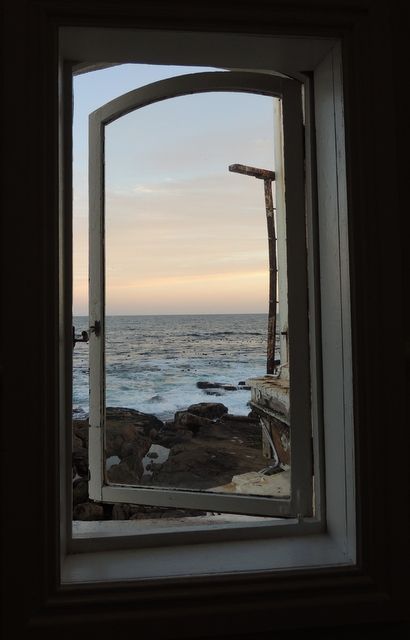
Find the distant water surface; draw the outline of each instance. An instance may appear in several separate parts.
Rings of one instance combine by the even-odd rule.
[[[107,406],[127,407],[154,414],[161,419],[170,419],[177,410],[186,408],[193,403],[208,401],[224,402],[231,413],[245,415],[249,412],[250,392],[245,390],[230,391],[214,390],[219,396],[209,395],[195,385],[200,381],[219,382],[237,386],[239,382],[266,373],[266,338],[267,314],[225,314],[219,315],[108,316],[106,322],[106,364]],[[78,417],[88,413],[88,344],[77,343],[74,350],[73,363],[73,414]],[[88,326],[88,317],[75,317],[74,322],[78,334]]]

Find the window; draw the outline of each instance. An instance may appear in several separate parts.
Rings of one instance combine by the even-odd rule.
[[[89,495],[92,499],[103,502],[143,504],[239,513],[278,516],[310,516],[312,512],[312,468],[310,454],[311,431],[309,366],[305,221],[303,159],[302,95],[300,82],[266,74],[227,72],[213,72],[173,78],[129,92],[102,106],[90,116],[90,320],[90,433],[89,437],[90,469]],[[281,320],[289,329],[290,374],[291,438],[290,495],[278,495],[276,486],[280,476],[273,478],[271,493],[266,496],[268,476],[258,476],[265,482],[258,496],[258,486],[250,485],[249,495],[244,495],[244,490],[223,492],[223,488],[198,491],[189,486],[189,482],[180,489],[157,485],[145,486],[134,486],[108,481],[104,454],[106,450],[105,365],[105,317],[104,302],[106,295],[106,263],[104,255],[109,238],[105,217],[108,207],[105,189],[105,176],[111,168],[109,160],[109,130],[114,121],[138,109],[142,110],[159,101],[169,101],[189,94],[191,102],[194,96],[206,92],[228,92],[226,91],[259,93],[274,98],[278,102],[277,137],[284,140],[283,148],[277,152],[277,180],[284,185],[278,189],[287,195],[278,214],[281,220],[286,218],[286,230],[281,227],[281,247],[287,237],[289,263],[287,270],[290,276],[285,288],[290,292],[283,295]],[[263,381],[265,392],[276,385],[284,389],[284,378],[277,375]],[[167,115],[160,111],[158,122],[166,122]],[[288,366],[288,354],[282,361],[284,373]],[[115,263],[110,262],[111,269],[115,269]],[[281,282],[285,279],[280,271]]]
[[[224,2],[214,6],[174,3],[171,10],[164,4],[119,2],[115,3],[8,3],[5,14],[4,45],[13,52],[12,63],[3,65],[6,82],[4,136],[7,158],[3,171],[7,215],[3,216],[4,293],[2,375],[4,436],[2,518],[4,545],[4,628],[10,635],[78,635],[79,630],[91,629],[102,637],[114,632],[158,633],[160,637],[201,636],[259,635],[303,626],[332,636],[332,630],[359,631],[373,622],[398,631],[396,621],[408,620],[408,573],[405,559],[408,552],[408,439],[403,262],[405,237],[402,215],[406,208],[404,101],[399,100],[406,61],[402,14],[391,4],[379,12],[376,3],[300,3],[291,10],[283,3],[271,3],[267,9]],[[82,60],[87,66],[99,61],[121,62],[135,60],[180,63],[188,55],[193,64],[211,64],[223,68],[277,71],[303,81],[307,90],[307,172],[317,166],[312,201],[318,203],[318,235],[322,252],[319,268],[322,305],[320,312],[324,379],[323,392],[323,427],[326,464],[322,466],[326,488],[320,504],[326,527],[312,535],[304,523],[283,525],[279,538],[269,529],[240,540],[237,526],[224,542],[215,534],[211,541],[176,540],[169,530],[138,551],[136,540],[88,540],[81,550],[69,538],[71,531],[70,483],[65,480],[72,461],[63,454],[69,447],[70,389],[64,376],[69,377],[70,339],[70,86],[59,94],[59,38],[62,61]],[[389,352],[390,375],[380,375],[384,355],[379,330],[394,319],[395,345]],[[355,446],[350,418],[352,401],[348,378],[354,369]],[[349,217],[345,207],[343,120],[346,124],[346,157]],[[28,420],[17,430],[16,409],[22,402],[22,386]],[[59,150],[58,113],[66,109],[66,133]],[[381,77],[386,83],[389,99],[379,101]],[[301,76],[303,70],[313,80],[314,96]],[[353,333],[353,368],[349,356],[351,318]],[[323,38],[336,36],[343,51],[343,75],[339,45]],[[69,41],[66,25],[87,25],[86,29],[72,29]],[[383,180],[375,168],[384,157]],[[380,291],[388,293],[387,304],[380,304]],[[394,464],[394,472],[380,463],[385,459]],[[65,174],[60,201],[57,185]],[[379,401],[382,389],[389,408]],[[349,221],[349,252],[345,248]],[[349,293],[352,298],[352,315],[348,310]],[[316,128],[308,129],[313,114]],[[18,434],[17,459],[14,443]]]
[[[103,191],[101,142],[105,123],[140,104],[187,92],[220,89],[253,91],[282,98],[284,111],[283,144],[286,181],[294,177],[295,185],[305,183],[305,189],[289,189],[276,195],[285,203],[287,231],[289,324],[295,323],[289,339],[289,349],[304,355],[294,359],[292,417],[302,427],[292,439],[293,463],[300,455],[301,465],[293,464],[294,479],[291,499],[269,500],[254,496],[209,495],[205,492],[163,490],[106,483],[104,466],[104,442],[100,429],[104,413],[103,354],[97,335],[103,323],[104,287],[100,277],[104,272],[100,233],[94,235],[95,302],[91,324],[96,377],[101,376],[94,395],[93,454],[91,481],[93,495],[98,499],[164,504],[193,505],[200,503],[203,508],[277,516],[272,518],[223,524],[212,529],[201,524],[188,530],[183,527],[146,530],[106,538],[107,533],[97,527],[70,542],[72,550],[96,550],[108,544],[135,549],[152,545],[208,541],[247,540],[250,545],[261,537],[276,545],[270,548],[268,562],[266,554],[251,553],[254,567],[281,568],[279,536],[285,546],[304,549],[299,556],[299,566],[309,566],[318,544],[323,563],[349,564],[355,556],[354,535],[354,486],[351,472],[353,462],[352,429],[349,282],[347,255],[347,238],[340,61],[338,49],[333,43],[322,43],[328,54],[321,64],[316,60],[314,98],[311,78],[300,74],[294,79],[283,77],[272,71],[274,64],[256,65],[245,55],[229,67],[249,68],[251,72],[225,71],[171,80],[133,92],[108,104],[93,116],[94,151],[93,206],[97,227],[101,224]],[[204,565],[188,546],[185,551],[192,559],[197,571],[219,571],[213,563],[217,556],[203,556]],[[205,56],[192,59],[192,64],[214,65],[227,70],[223,55],[218,64]],[[66,29],[63,40],[68,58],[73,56],[70,29]],[[69,581],[75,562],[74,556],[65,562],[64,579]],[[122,562],[106,569],[111,576],[125,571]],[[177,569],[173,564],[171,551],[170,561],[179,576],[189,569],[189,563]],[[297,107],[286,115],[287,97]],[[161,575],[163,568],[148,567],[153,575]],[[283,557],[292,565],[295,551]],[[301,125],[300,106],[304,107],[304,130]],[[235,553],[229,560],[229,572],[235,565]],[[315,151],[321,168],[316,176]],[[325,538],[310,535],[326,530]],[[313,139],[313,117],[318,135]],[[142,572],[148,570],[145,564],[138,564]],[[313,480],[310,457],[313,449]],[[257,38],[256,49],[264,45]],[[289,211],[304,212],[290,216]],[[152,48],[152,40],[143,45]],[[301,102],[301,86],[305,96]],[[223,42],[231,37],[221,36]],[[281,68],[290,75],[289,68]]]

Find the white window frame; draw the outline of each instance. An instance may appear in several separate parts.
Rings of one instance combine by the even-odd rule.
[[[117,502],[200,509],[219,512],[284,517],[312,517],[312,472],[311,447],[312,429],[317,431],[317,424],[312,426],[310,381],[306,229],[302,87],[300,81],[267,74],[244,72],[219,72],[215,71],[174,77],[133,90],[103,105],[89,116],[90,284],[90,364],[89,495],[92,500],[113,503]],[[290,321],[289,339],[290,365],[291,460],[290,479],[291,494],[288,498],[262,497],[176,489],[113,484],[108,481],[105,466],[105,281],[105,135],[105,127],[124,115],[153,103],[187,95],[222,91],[260,94],[278,99],[281,104],[281,120],[277,123],[281,130],[283,165],[280,180],[284,182],[286,198],[282,199],[280,215],[286,217],[286,235],[288,263],[287,304]],[[311,336],[314,341],[315,335],[312,330]],[[99,331],[92,330],[98,325]]]
[[[315,112],[317,164],[320,168],[317,177],[317,219],[308,216],[308,236],[316,251],[320,249],[321,266],[320,277],[309,283],[309,308],[317,309],[317,288],[323,294],[316,326],[323,325],[328,329],[322,334],[323,360],[311,343],[312,361],[324,369],[323,404],[323,426],[326,463],[324,468],[320,443],[320,429],[314,436],[315,462],[320,461],[315,471],[316,511],[313,521],[289,521],[276,527],[267,524],[227,526],[205,531],[200,527],[187,533],[170,528],[165,531],[153,531],[150,535],[114,536],[102,541],[94,535],[84,540],[73,540],[71,534],[71,502],[66,499],[64,546],[67,551],[61,569],[62,584],[92,581],[136,580],[175,576],[217,575],[234,572],[275,571],[299,568],[354,565],[356,560],[354,467],[349,289],[349,267],[347,249],[347,225],[341,60],[340,48],[335,41],[315,40],[313,70],[315,90],[313,101],[306,77],[294,70],[302,68],[311,40],[245,36],[220,34],[220,63],[205,57],[200,64],[225,67],[279,72],[302,80],[309,95],[306,105],[307,111]],[[186,33],[140,32],[137,39],[133,30],[112,31],[110,42],[112,61],[149,61],[183,63],[179,52]],[[65,28],[62,35],[62,59],[80,59],[92,64],[103,58],[104,47],[99,38],[99,30]],[[208,34],[188,34],[186,38],[198,40],[208,52],[215,49],[215,33],[209,42]],[[314,211],[316,198],[314,190],[306,195],[308,210]],[[307,161],[306,173],[315,185],[314,163]],[[310,153],[313,130],[307,125],[306,138]],[[161,547],[160,553],[144,555],[150,546]],[[198,65],[198,48],[191,63]],[[71,484],[67,482],[65,495],[70,496]],[[64,391],[65,400],[71,396],[67,385]],[[69,468],[69,447],[64,465]],[[71,362],[66,352],[65,369]],[[320,409],[315,407],[318,420],[320,424]],[[148,58],[140,53],[146,49]]]

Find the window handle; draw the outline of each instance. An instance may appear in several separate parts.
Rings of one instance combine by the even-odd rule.
[[[81,338],[75,336],[75,328],[73,325],[72,330],[72,336],[73,348],[74,348],[76,343],[78,342],[82,342],[87,343],[89,340],[89,336],[87,331],[82,331],[81,334]]]

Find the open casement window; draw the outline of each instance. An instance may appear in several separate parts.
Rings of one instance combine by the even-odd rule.
[[[213,72],[180,76],[148,85],[125,94],[104,105],[90,115],[89,128],[90,159],[89,180],[90,209],[90,339],[89,494],[91,499],[102,502],[139,504],[241,514],[282,517],[303,517],[312,515],[312,472],[311,443],[312,433],[309,348],[306,230],[304,172],[302,102],[301,84],[297,81],[272,75],[247,72]],[[277,198],[278,213],[286,222],[287,300],[282,301],[287,313],[287,357],[290,370],[288,382],[291,463],[288,471],[288,490],[281,493],[262,490],[231,493],[222,487],[198,488],[149,485],[144,483],[122,484],[110,482],[106,461],[106,374],[105,359],[106,337],[105,296],[106,277],[105,232],[106,187],[105,182],[105,148],[106,128],[114,121],[130,113],[161,101],[171,101],[175,98],[209,92],[253,93],[271,97],[279,103],[281,130],[274,133],[281,142],[280,150],[276,150],[276,179],[281,196]],[[262,423],[255,423],[255,431],[262,434]],[[274,382],[274,376],[269,376],[266,383]]]

